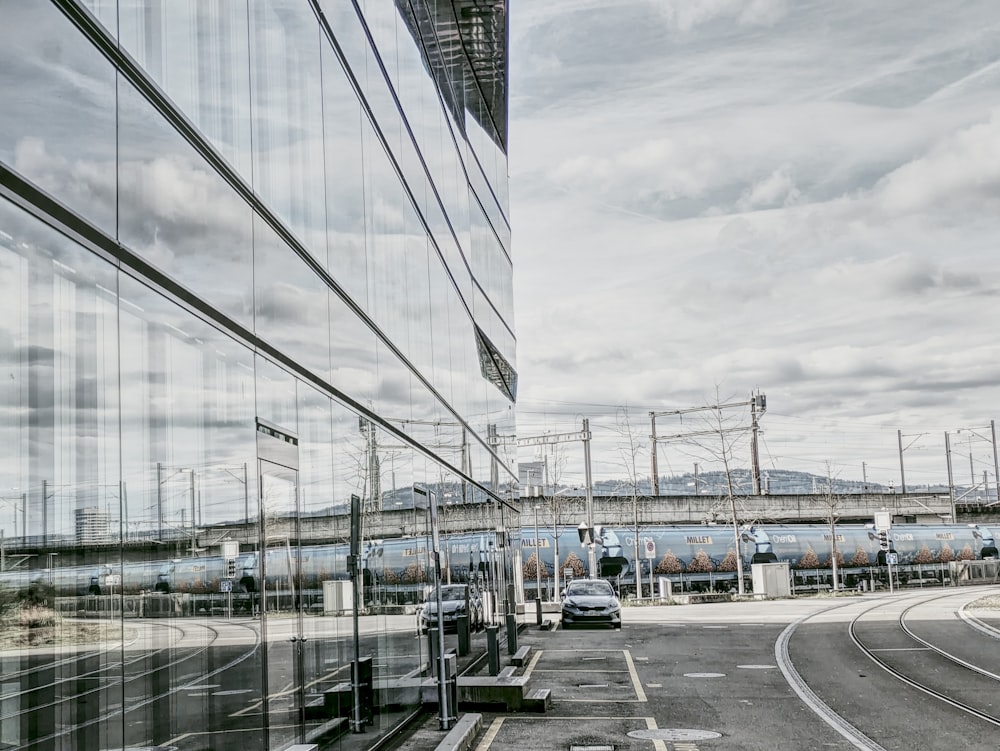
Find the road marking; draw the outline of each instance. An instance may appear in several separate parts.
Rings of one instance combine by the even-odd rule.
[[[545,650],[539,650],[535,652],[523,674],[526,680],[530,677]]]
[[[657,683],[648,683],[647,682],[646,687],[651,688],[661,688],[663,684]]]
[[[630,652],[626,650],[623,652],[637,697],[640,702],[646,702],[647,698],[644,692],[633,661]]]
[[[476,751],[488,751],[494,740],[499,732],[501,727],[505,720],[505,717],[497,717],[491,724],[480,743],[476,748]]]
[[[653,743],[655,751],[667,751],[667,747],[664,741],[659,739],[654,739]],[[657,729],[656,718],[648,717],[645,718],[647,729],[652,730]]]
[[[906,648],[884,648],[872,649],[869,651],[876,652],[897,652],[920,651],[930,651],[930,649],[926,647],[910,647]]]

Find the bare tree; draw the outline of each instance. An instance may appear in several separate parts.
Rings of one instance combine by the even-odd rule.
[[[738,486],[734,476],[736,451],[741,442],[746,440],[751,429],[740,416],[725,413],[724,409],[732,405],[733,397],[727,400],[731,404],[723,404],[717,384],[714,404],[706,405],[707,416],[701,420],[701,429],[693,430],[686,436],[690,442],[689,448],[682,447],[681,451],[695,458],[705,459],[723,466],[725,484],[724,493],[730,516],[736,549],[736,570],[739,596],[745,594],[745,585],[739,515],[737,509]]]
[[[627,477],[628,486],[632,501],[632,519],[634,530],[633,559],[633,566],[635,575],[636,597],[642,597],[639,544],[638,501],[639,494],[638,489],[639,478],[637,466],[637,460],[639,453],[645,449],[645,445],[637,438],[636,433],[631,424],[629,410],[627,406],[617,408],[616,419],[616,428],[620,438],[618,449],[619,456]]]
[[[838,590],[838,571],[840,554],[838,550],[837,541],[836,523],[839,517],[839,510],[844,499],[839,495],[834,493],[834,477],[830,460],[826,464],[826,481],[823,494],[818,497],[818,502],[824,507],[830,527],[831,546],[832,590],[835,594]]]

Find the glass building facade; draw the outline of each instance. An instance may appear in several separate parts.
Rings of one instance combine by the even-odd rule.
[[[342,749],[369,748],[393,732],[418,709],[429,657],[410,607],[425,598],[433,562],[429,501],[480,506],[484,532],[444,559],[448,577],[475,578],[498,594],[517,568],[497,553],[505,537],[488,531],[517,526],[509,504],[517,492],[513,443],[516,379],[506,153],[507,25],[505,0],[0,0],[0,436],[0,749],[279,749],[305,741]],[[361,726],[345,731],[345,703],[359,709],[351,674],[356,656],[366,690]],[[359,560],[353,588],[349,553]]]

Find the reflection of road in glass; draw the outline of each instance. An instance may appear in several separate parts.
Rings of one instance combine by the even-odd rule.
[[[207,742],[216,750],[254,751],[263,748],[261,678],[259,659],[259,624],[258,620],[190,618],[166,621],[133,619],[126,621],[126,641],[59,649],[33,649],[20,656],[0,655],[5,691],[0,723],[18,722],[33,751],[71,747],[77,749],[164,747],[175,747],[180,750],[204,748]],[[415,666],[426,661],[426,648],[416,634],[414,615],[363,616],[359,619],[361,656],[378,656],[375,668],[375,686],[392,687],[401,704],[414,705],[419,702],[419,679],[406,683]],[[304,619],[305,694],[308,700],[322,699],[323,692],[350,681],[353,641],[350,616],[317,616]],[[297,725],[298,711],[292,661],[271,664],[273,690],[269,698],[273,720]],[[268,620],[268,642],[286,642],[297,626],[295,618],[276,615]],[[307,717],[306,730],[320,726],[328,717]],[[200,729],[213,728],[210,739]],[[121,633],[111,626],[107,633]]]

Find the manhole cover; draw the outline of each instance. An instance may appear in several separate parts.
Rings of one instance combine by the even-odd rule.
[[[722,673],[706,672],[696,672],[694,673],[685,673],[683,677],[696,678],[712,678],[723,677],[726,675]]]
[[[650,740],[687,741],[709,740],[722,737],[720,733],[695,729],[664,728],[662,729],[643,729],[631,731],[627,734],[630,738]]]

